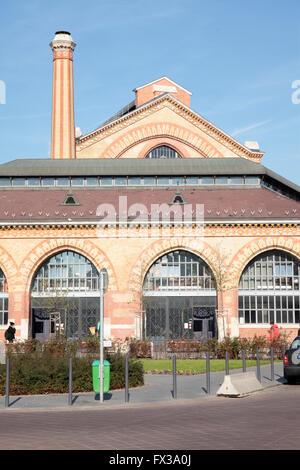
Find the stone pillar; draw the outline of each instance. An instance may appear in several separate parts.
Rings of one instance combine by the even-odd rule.
[[[106,337],[112,337],[121,339],[125,339],[127,337],[132,337],[139,338],[141,333],[141,309],[139,300],[134,292],[126,291],[108,291],[104,297],[104,328]]]
[[[53,83],[52,106],[51,150],[51,158],[57,159],[70,158],[76,158],[75,151],[75,133],[74,110],[73,68],[73,52],[76,46],[72,39],[70,33],[62,31],[56,32],[54,39],[50,44],[53,54]]]
[[[218,310],[217,315],[218,333],[219,340],[224,339],[224,336],[237,337],[239,336],[238,306],[238,289],[229,289],[218,293]]]

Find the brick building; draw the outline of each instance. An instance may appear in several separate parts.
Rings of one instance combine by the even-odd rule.
[[[273,320],[287,333],[296,332],[300,321],[299,291],[300,271],[299,187],[260,164],[263,154],[255,141],[241,144],[190,108],[191,93],[165,76],[134,89],[135,99],[92,132],[84,135],[74,128],[73,55],[75,44],[68,32],[58,32],[50,45],[53,51],[53,86],[51,158],[15,160],[0,166],[0,326],[2,337],[8,321],[15,320],[18,338],[35,337],[44,340],[58,327],[70,338],[86,335],[93,331],[99,319],[99,270],[106,269],[109,285],[105,296],[105,337],[110,338],[141,337],[160,338],[173,337],[250,336],[267,333]]]

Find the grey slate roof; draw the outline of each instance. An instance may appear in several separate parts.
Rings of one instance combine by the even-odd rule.
[[[0,165],[0,177],[9,176],[13,177],[38,176],[103,176],[107,175],[115,176],[119,175],[130,176],[135,175],[139,176],[156,175],[182,175],[186,176],[191,175],[266,175],[294,190],[300,193],[300,187],[260,164],[255,163],[248,160],[240,158],[206,159],[201,158],[179,159],[138,159],[134,158],[118,159],[72,159],[58,160],[42,158],[43,159],[19,159],[6,163]]]

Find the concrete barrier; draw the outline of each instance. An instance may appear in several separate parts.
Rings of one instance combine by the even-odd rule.
[[[225,375],[223,383],[217,392],[217,396],[225,396],[238,397],[247,395],[256,391],[259,391],[263,389],[262,385],[257,379],[255,372],[248,372],[244,373],[240,373],[229,375]]]
[[[5,364],[6,362],[6,344],[2,341],[0,341],[0,364]]]

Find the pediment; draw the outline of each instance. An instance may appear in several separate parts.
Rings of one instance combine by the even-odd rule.
[[[76,150],[77,158],[118,158],[125,147],[129,148],[144,139],[150,139],[158,135],[165,135],[169,137],[179,138],[188,145],[197,145],[198,139],[201,156],[210,158],[235,157],[244,158],[259,163],[264,153],[259,151],[250,150],[210,122],[172,96],[166,93],[142,106],[80,138],[76,144]]]

